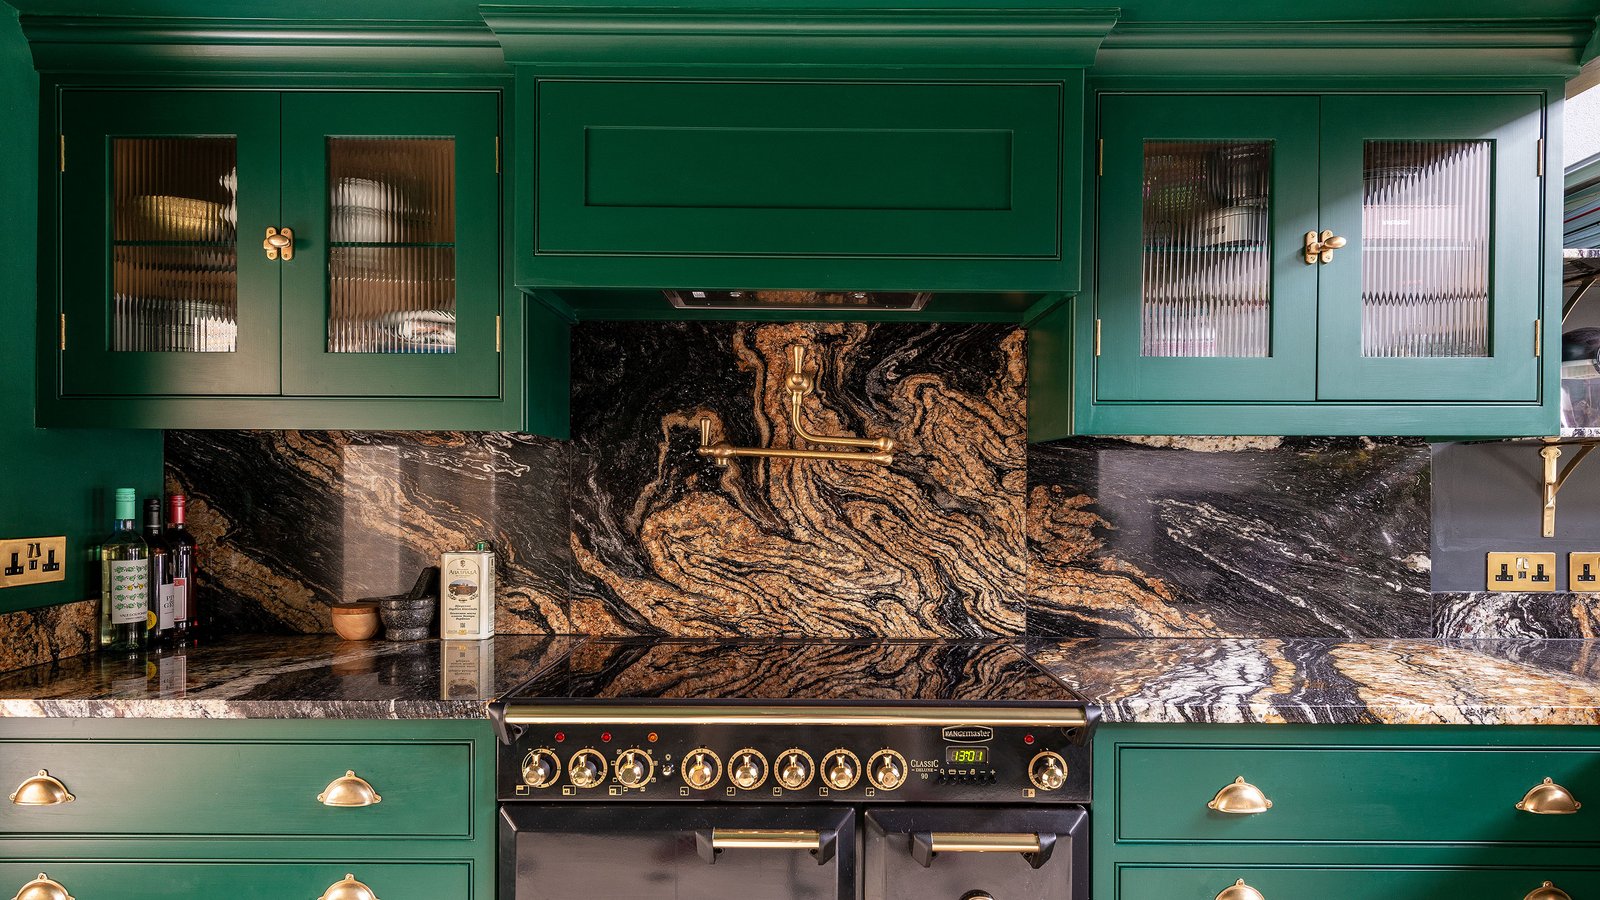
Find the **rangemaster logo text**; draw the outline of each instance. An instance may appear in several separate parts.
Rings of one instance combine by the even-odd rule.
[[[993,729],[987,726],[969,725],[949,726],[942,729],[942,737],[944,741],[960,743],[980,743],[992,740],[994,733]]]

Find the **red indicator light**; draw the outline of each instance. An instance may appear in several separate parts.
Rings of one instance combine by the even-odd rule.
[[[609,732],[603,732],[601,736],[602,742],[610,742],[612,739],[612,734]]]
[[[658,739],[658,735],[654,732],[650,732],[647,736],[648,741],[652,743],[656,742]]]
[[[566,736],[565,736],[564,732],[556,732],[554,736],[554,740],[559,743],[560,742],[564,742]]]
[[[1034,735],[1030,734],[1026,734],[1024,737],[1024,744],[1032,745],[1035,741]]]

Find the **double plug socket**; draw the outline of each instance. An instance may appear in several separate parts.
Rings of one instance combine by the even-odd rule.
[[[65,580],[66,538],[61,536],[35,538],[0,539],[0,589],[21,585]]]
[[[1547,592],[1556,590],[1556,570],[1557,554],[1548,552],[1492,552],[1487,554],[1486,588],[1490,591],[1517,592]],[[1567,590],[1575,592],[1600,592],[1600,552],[1571,552],[1568,557]]]

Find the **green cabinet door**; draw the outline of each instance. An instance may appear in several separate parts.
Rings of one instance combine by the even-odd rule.
[[[536,216],[519,281],[543,286],[1027,290],[1075,289],[1077,270],[1064,251],[1069,193],[1075,206],[1080,153],[1063,131],[1081,115],[1081,74],[1064,81],[955,83],[778,80],[529,78],[519,84],[519,103],[537,117]]]
[[[1542,103],[1538,94],[1396,96],[1329,95],[1323,98],[1320,227],[1348,241],[1328,262],[1298,267],[1319,270],[1318,398],[1323,400],[1422,401],[1537,401],[1540,395],[1540,365],[1535,353],[1535,323],[1541,316],[1541,182],[1537,158],[1542,129]]]
[[[61,94],[62,160],[59,227],[61,303],[60,383],[62,396],[234,395],[277,394],[279,389],[279,270],[260,249],[266,227],[279,225],[278,93],[248,91],[92,91],[69,89]]]
[[[498,94],[490,92],[308,92],[283,95],[283,221],[295,230],[295,258],[283,262],[283,393],[290,396],[403,397],[492,397],[500,395],[500,306]]]
[[[1110,900],[1214,900],[1241,880],[1258,893],[1254,895],[1241,891],[1231,896],[1259,896],[1272,899],[1323,897],[1356,900],[1526,900],[1547,881],[1577,900],[1600,895],[1600,871],[1593,869],[1486,869],[1462,867],[1316,867],[1241,865],[1216,865],[1200,867],[1157,867],[1134,866],[1118,867],[1114,894],[1103,894]]]
[[[1302,234],[1316,222],[1316,194],[1317,102],[1315,97],[1106,95],[1101,100],[1102,167],[1099,207],[1100,282],[1097,306],[1099,355],[1094,396],[1105,401],[1309,401],[1315,397],[1317,274],[1296,261]]]
[[[17,892],[42,874],[78,900],[113,898],[120,900],[170,900],[174,898],[229,898],[233,900],[310,900],[323,896],[351,897],[366,896],[353,884],[330,893],[328,889],[349,876],[366,887],[372,896],[384,900],[468,900],[473,897],[471,863],[459,861],[403,863],[354,861],[342,863],[282,861],[273,863],[144,861],[115,863],[42,858],[20,862],[0,863],[0,892]],[[36,888],[27,897],[56,896],[45,886]]]

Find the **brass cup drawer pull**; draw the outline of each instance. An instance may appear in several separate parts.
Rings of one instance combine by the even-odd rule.
[[[353,874],[347,873],[343,879],[329,886],[317,900],[378,900],[376,894],[366,885],[356,880]]]
[[[1566,815],[1578,812],[1582,804],[1578,802],[1570,791],[1547,777],[1539,784],[1528,790],[1523,798],[1514,805],[1517,810],[1540,815]]]
[[[358,776],[351,770],[347,770],[345,774],[329,783],[322,793],[317,794],[316,800],[327,807],[361,807],[374,805],[381,802],[381,797],[369,782]]]
[[[8,796],[12,805],[25,806],[53,806],[72,802],[77,798],[69,792],[61,781],[49,775],[47,770],[41,769],[37,775],[26,779]]]
[[[1239,776],[1231,783],[1223,787],[1206,806],[1217,812],[1233,815],[1250,815],[1262,813],[1272,808],[1273,804],[1260,788],[1246,781],[1243,776]]]
[[[1522,900],[1572,900],[1570,895],[1547,880],[1543,882],[1541,886],[1528,893]]]
[[[25,884],[11,900],[74,900],[63,885],[51,879],[44,873],[39,873],[36,879]]]
[[[1216,896],[1215,900],[1265,900],[1264,894],[1250,886],[1241,878],[1232,885],[1224,889]]]

